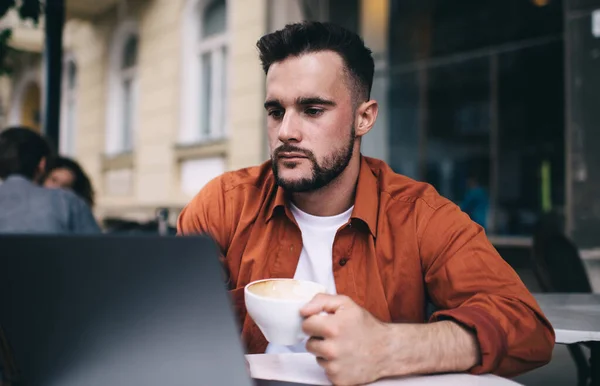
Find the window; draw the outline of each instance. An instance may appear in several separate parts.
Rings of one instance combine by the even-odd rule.
[[[124,151],[131,151],[133,147],[133,119],[134,99],[134,87],[136,67],[137,57],[137,36],[130,36],[124,48],[123,55],[120,78],[121,86],[122,103],[123,109],[120,124],[120,131],[122,134],[122,143]]]
[[[226,113],[228,53],[227,42],[227,9],[225,0],[214,0],[212,1],[192,1],[186,10],[184,31],[183,88],[183,96],[182,101],[183,113],[182,125],[180,135],[180,142],[187,143],[194,143],[222,139],[226,135],[227,117]]]
[[[120,26],[115,35],[111,49],[109,85],[106,150],[109,155],[121,154],[133,151],[135,143],[135,133],[137,98],[137,67],[139,42],[136,25],[132,22],[126,22]]]
[[[8,120],[8,125],[21,125],[29,127],[37,132],[41,132],[41,106],[40,69],[36,66],[22,69],[20,74],[16,74],[13,92],[12,104]]]
[[[75,156],[75,147],[76,123],[75,119],[76,113],[76,93],[78,70],[75,60],[71,57],[67,56],[63,71],[63,89],[62,102],[61,127],[59,145],[60,152],[66,155]]]
[[[450,3],[446,1],[392,0],[390,4],[388,53],[390,81],[389,106],[389,163],[394,170],[431,183],[443,195],[460,205],[474,220],[487,227],[488,233],[510,236],[523,236],[532,234],[539,214],[552,210],[562,212],[565,204],[564,87],[564,40],[562,34],[562,5],[560,1],[552,1],[543,6],[531,1],[507,0],[502,1]]]

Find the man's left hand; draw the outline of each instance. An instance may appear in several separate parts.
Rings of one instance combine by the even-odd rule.
[[[304,331],[310,338],[306,345],[307,351],[315,355],[320,366],[324,368],[326,374],[332,383],[338,385],[353,385],[373,382],[382,377],[384,359],[382,356],[388,337],[387,325],[377,319],[346,296],[319,294],[301,310],[301,314],[305,319],[302,326]]]

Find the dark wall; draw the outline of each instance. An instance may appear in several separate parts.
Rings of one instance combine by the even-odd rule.
[[[585,10],[589,10],[593,8],[596,8],[600,6],[600,1],[596,0],[568,0],[567,3],[570,10],[576,10],[580,11]]]
[[[359,32],[359,0],[330,0],[329,5],[329,19],[330,21],[340,25],[345,28],[357,33]]]

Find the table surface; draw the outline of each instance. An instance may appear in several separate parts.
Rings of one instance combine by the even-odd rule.
[[[556,343],[567,344],[581,342],[600,341],[600,294],[533,294],[555,330],[556,336]],[[300,386],[312,384],[328,385],[315,362],[314,366],[309,354],[295,354],[273,355],[263,354],[247,356],[251,367],[257,386]],[[477,376],[465,374],[448,374],[444,375],[414,377],[379,381],[372,385],[377,386],[462,385],[466,386],[493,385],[519,385],[513,381],[491,375]]]
[[[523,386],[513,381],[492,375],[486,375],[478,376],[462,374],[447,375],[425,376],[402,379],[386,380],[377,382],[370,386],[434,386],[438,385],[443,386]],[[254,379],[255,386],[314,386],[310,384],[285,382],[285,381],[270,380]]]
[[[324,372],[311,354],[305,353],[295,354],[258,354],[246,356],[250,366],[252,376],[255,380],[257,386],[330,385]],[[466,374],[446,374],[444,375],[422,376],[390,379],[383,380],[373,383],[372,386],[424,386],[428,385],[463,386],[478,386],[482,385],[499,386],[516,386],[520,384],[510,380],[492,375],[486,375],[478,376]]]
[[[582,342],[600,341],[600,294],[534,294],[535,297],[542,310],[554,328],[556,335],[556,343],[567,344]]]

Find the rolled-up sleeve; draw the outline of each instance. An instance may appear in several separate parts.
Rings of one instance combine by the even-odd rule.
[[[431,208],[431,215],[423,229],[419,244],[427,290],[431,299],[439,310],[432,315],[431,321],[451,319],[474,332],[478,341],[481,355],[480,363],[470,370],[473,374],[492,373],[503,376],[514,376],[543,365],[550,361],[554,344],[554,331],[533,297],[515,272],[502,258],[488,240],[483,229],[475,223],[454,204],[448,203],[435,209]]]

